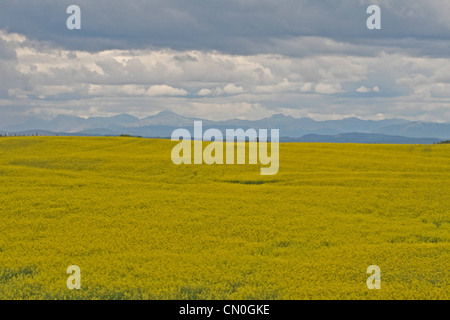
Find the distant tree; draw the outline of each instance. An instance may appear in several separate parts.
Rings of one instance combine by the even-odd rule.
[[[439,142],[439,144],[450,144],[450,140],[447,140]]]

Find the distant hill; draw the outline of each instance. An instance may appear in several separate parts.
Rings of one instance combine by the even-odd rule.
[[[416,122],[411,123],[397,124],[391,125],[377,129],[373,132],[394,135],[398,135],[417,138],[422,137],[431,137],[429,136],[438,137],[444,139],[448,139],[449,136],[450,124],[440,123],[432,123]]]
[[[400,136],[377,134],[353,133],[343,133],[345,134],[331,135],[318,135],[314,134],[306,135],[300,138],[281,138],[280,141],[287,142],[312,142],[335,143],[355,143],[378,144],[432,144],[439,143],[441,139],[431,138],[412,138]]]
[[[186,117],[169,111],[165,111],[142,119],[126,114],[122,114],[110,117],[95,117],[85,118],[69,115],[59,115],[52,119],[46,120],[31,116],[19,116],[1,117],[0,122],[0,130],[11,133],[39,131],[61,135],[68,134],[74,135],[113,136],[125,134],[147,137],[170,137],[175,128],[184,128],[192,130],[194,120],[202,120],[204,129],[215,128],[221,130],[241,128],[245,130],[249,128],[260,129],[280,129],[280,135],[296,141],[308,140],[307,142],[314,140],[322,141],[345,142],[384,143],[380,141],[399,143],[435,143],[430,141],[450,140],[450,123],[437,123],[415,122],[399,119],[389,119],[377,121],[371,120],[363,120],[355,117],[338,120],[318,121],[308,118],[296,118],[280,114],[274,115],[268,118],[254,121],[235,119],[220,121],[216,121]],[[414,140],[402,138],[416,138]]]
[[[87,135],[79,133],[75,133],[75,134],[71,133],[59,132],[55,132],[43,130],[32,130],[13,132],[9,132],[1,131],[0,129],[0,135],[3,136],[7,135],[12,136],[75,136],[87,136]]]

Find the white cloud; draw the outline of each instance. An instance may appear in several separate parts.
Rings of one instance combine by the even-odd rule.
[[[371,92],[371,89],[368,88],[364,86],[359,87],[357,90],[356,88],[356,92],[362,93],[366,93]]]
[[[212,94],[212,90],[203,88],[204,89],[199,90],[197,94],[200,96],[208,96]]]
[[[235,84],[229,84],[225,86],[223,90],[225,94],[232,95],[240,94],[244,92],[244,89],[242,87],[234,85]]]
[[[334,84],[320,83],[315,86],[315,92],[321,94],[333,94],[337,93],[341,91],[341,88],[339,84]]]
[[[310,82],[307,82],[303,84],[302,85],[300,89],[300,91],[306,93],[315,91],[314,90],[314,84]]]
[[[62,112],[87,116],[116,113],[131,113],[141,117],[166,108],[182,113],[200,116],[204,113],[211,117],[224,118],[263,116],[281,112],[296,115],[306,115],[318,118],[336,118],[348,115],[376,118],[378,113],[387,117],[415,117],[450,121],[448,109],[450,94],[450,58],[416,57],[399,52],[393,53],[384,52],[378,55],[346,55],[342,52],[302,56],[287,56],[279,54],[235,55],[214,51],[187,50],[189,51],[139,49],[133,50],[112,50],[97,52],[72,51],[31,42],[25,37],[3,31],[0,36],[0,74],[0,108],[22,106],[27,112],[54,113]],[[330,48],[344,48],[348,44],[334,40],[329,43]],[[325,38],[308,39],[320,43],[327,43]],[[355,87],[358,93],[378,93],[375,98],[368,94],[355,95]]]
[[[142,96],[146,94],[146,91],[144,87],[139,85],[98,85],[90,84],[88,88],[88,94],[92,96],[108,97],[125,96]]]
[[[380,92],[380,88],[377,86],[372,87],[374,88],[368,88],[364,86],[362,86],[357,89],[356,88],[356,92],[361,93],[367,93],[374,92],[378,93]]]
[[[176,112],[189,116],[195,117],[199,115],[204,119],[219,120],[223,120],[230,119],[230,114],[233,115],[233,118],[253,120],[261,119],[263,117],[268,117],[275,113],[271,110],[258,103],[240,102],[217,102],[215,103],[199,101],[200,102],[193,102],[186,106],[175,108]]]
[[[150,87],[146,93],[147,95],[152,96],[184,96],[188,94],[189,93],[185,90],[176,88],[166,85],[155,85],[151,87]]]
[[[23,35],[16,33],[10,33],[4,30],[0,30],[0,39],[1,39],[8,42],[19,43],[19,44],[24,42],[26,41],[26,37]]]

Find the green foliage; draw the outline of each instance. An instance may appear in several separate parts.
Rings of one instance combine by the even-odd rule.
[[[127,134],[122,134],[118,137],[122,137],[135,138],[142,138],[142,136],[134,136]]]

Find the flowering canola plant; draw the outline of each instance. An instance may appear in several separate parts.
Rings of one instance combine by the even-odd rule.
[[[172,163],[170,155],[175,143],[167,140],[114,137],[2,137],[0,144],[0,299],[450,299],[450,145],[381,145],[280,143],[280,171],[275,176],[261,176],[259,165],[217,165],[177,166]],[[368,290],[366,268],[375,264],[381,268],[381,290]],[[78,265],[81,270],[81,290],[67,289],[67,266]]]

